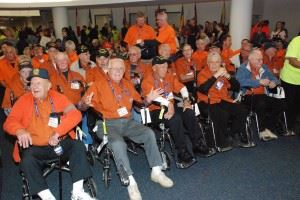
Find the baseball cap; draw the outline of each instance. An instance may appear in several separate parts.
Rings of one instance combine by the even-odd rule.
[[[106,49],[99,49],[97,52],[96,56],[99,57],[103,56],[107,58],[108,56],[109,58],[109,51]]]
[[[43,68],[39,69],[33,69],[28,79],[29,82],[33,77],[39,77],[43,79],[48,79],[49,81],[49,75],[47,70],[46,69],[42,69]]]
[[[24,62],[20,62],[18,66],[19,68],[19,70],[21,70],[25,68],[33,68],[32,65],[30,61],[22,61]]]
[[[90,52],[89,51],[89,50],[87,46],[85,45],[79,45],[76,50],[78,55],[82,53]]]
[[[168,62],[168,60],[161,56],[155,56],[152,61],[152,65],[159,64],[169,63]]]

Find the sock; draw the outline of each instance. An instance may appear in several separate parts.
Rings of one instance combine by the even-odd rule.
[[[50,200],[56,200],[56,199],[53,195],[49,189],[45,189],[45,190],[38,192],[38,196],[43,200],[45,199]]]
[[[152,174],[157,174],[161,173],[161,166],[156,166],[152,167]]]
[[[136,184],[137,184],[133,176],[131,174],[129,177],[129,185]]]
[[[84,190],[83,185],[83,180],[83,179],[76,182],[73,183],[73,193],[76,192],[74,193],[79,192],[83,190]]]

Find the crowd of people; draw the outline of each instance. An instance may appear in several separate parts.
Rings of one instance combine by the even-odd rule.
[[[163,162],[154,130],[162,122],[168,127],[176,148],[176,167],[185,169],[195,164],[198,156],[209,157],[215,153],[228,151],[237,146],[246,147],[249,143],[246,131],[246,119],[250,111],[257,113],[259,128],[259,138],[265,141],[278,138],[278,136],[299,134],[300,111],[299,106],[300,65],[299,48],[300,37],[296,37],[288,44],[287,31],[284,27],[284,22],[278,22],[274,31],[270,33],[267,20],[253,25],[250,39],[242,39],[240,48],[235,50],[231,48],[232,39],[228,32],[228,27],[214,22],[206,22],[204,27],[197,25],[195,19],[190,19],[179,35],[168,22],[168,14],[164,11],[158,11],[156,15],[157,29],[146,24],[146,16],[141,11],[136,14],[136,23],[119,31],[107,23],[99,32],[97,26],[90,28],[84,26],[80,33],[80,43],[72,29],[66,27],[62,29],[63,40],[51,38],[50,34],[40,30],[38,36],[28,29],[19,32],[19,40],[8,37],[1,42],[0,77],[1,84],[5,92],[2,103],[2,107],[7,117],[3,126],[7,133],[16,137],[13,159],[18,162],[30,185],[30,192],[45,200],[55,200],[42,175],[43,161],[57,157],[55,149],[59,144],[63,150],[63,157],[69,161],[73,183],[72,199],[93,199],[83,189],[83,181],[92,175],[85,153],[86,149],[83,143],[74,139],[74,128],[79,125],[86,126],[90,111],[99,116],[96,120],[96,136],[101,139],[108,131],[108,145],[112,149],[117,168],[123,166],[129,177],[128,193],[131,200],[142,200],[127,153],[126,137],[136,143],[142,144],[151,170],[151,180],[166,188],[172,187],[175,183],[162,170]],[[203,134],[199,125],[199,113],[203,118],[208,114],[213,122],[215,137],[210,134]],[[143,125],[139,111],[140,105],[148,108],[151,119],[151,127]],[[283,132],[277,126],[284,111],[287,114],[288,132]],[[192,148],[188,148],[187,136],[191,142]],[[286,96],[282,97],[282,86]]]

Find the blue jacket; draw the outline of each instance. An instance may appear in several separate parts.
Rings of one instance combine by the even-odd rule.
[[[247,89],[252,88],[258,88],[260,85],[259,81],[261,80],[259,79],[269,79],[270,81],[274,81],[277,85],[281,83],[280,82],[271,72],[266,65],[263,64],[263,65],[259,72],[260,76],[256,78],[258,79],[253,79],[250,69],[250,67],[247,62],[246,64],[242,64],[238,69],[236,76],[236,78],[239,82],[242,90],[244,93]],[[267,90],[265,90],[266,92],[267,94]]]

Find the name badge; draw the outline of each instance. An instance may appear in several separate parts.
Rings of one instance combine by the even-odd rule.
[[[216,89],[221,90],[224,84],[224,82],[222,81],[217,81],[216,85]]]
[[[80,85],[79,82],[71,82],[71,89],[75,89],[78,90],[80,89]]]
[[[120,117],[122,117],[128,114],[128,112],[126,108],[127,107],[121,107],[123,108],[119,108],[117,111]]]
[[[55,128],[57,128],[59,123],[59,120],[57,116],[51,116],[49,117],[48,126]]]
[[[46,61],[44,59],[40,59],[39,61],[40,63],[44,63]]]

